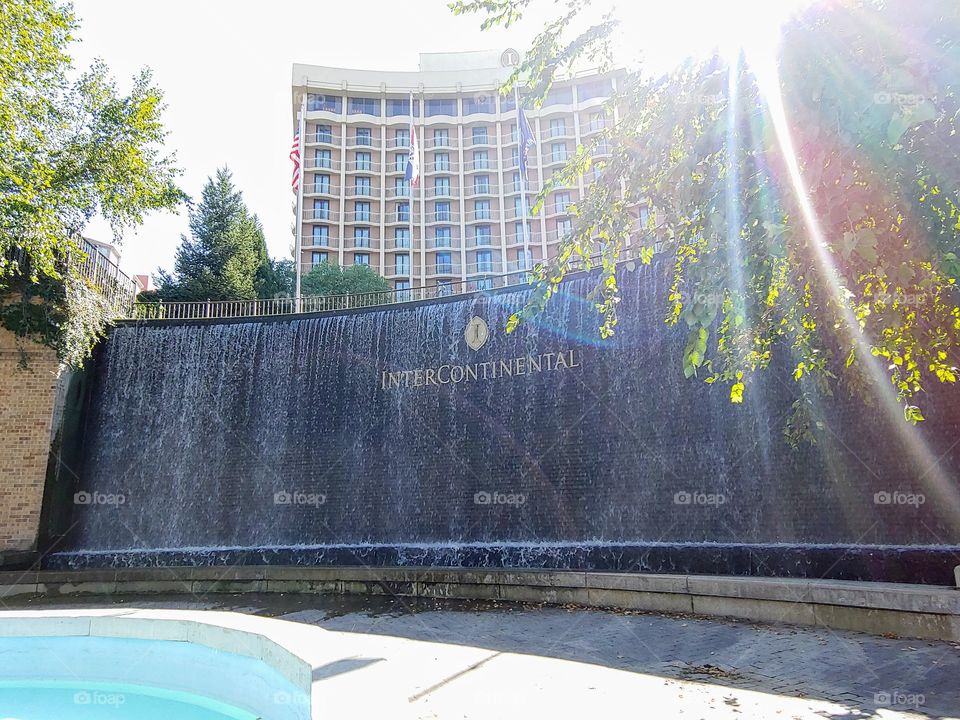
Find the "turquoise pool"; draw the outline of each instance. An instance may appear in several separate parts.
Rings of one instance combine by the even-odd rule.
[[[284,676],[255,656],[222,651],[194,641],[144,639],[127,637],[55,636],[0,636],[0,720],[260,720],[310,720],[309,699]]]
[[[0,719],[5,720],[93,720],[107,717],[120,720],[257,720],[257,715],[202,696],[158,688],[119,684],[56,682],[0,682]]]

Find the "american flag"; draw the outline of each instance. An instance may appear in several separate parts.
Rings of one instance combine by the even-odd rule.
[[[300,137],[298,131],[295,135],[289,157],[294,165],[292,180],[292,189],[295,194],[299,189],[301,174]]]

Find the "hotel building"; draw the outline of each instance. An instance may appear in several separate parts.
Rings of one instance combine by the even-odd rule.
[[[302,269],[305,275],[317,263],[369,264],[398,288],[444,286],[478,290],[490,285],[490,278],[525,269],[516,109],[513,96],[501,97],[498,89],[510,73],[516,51],[421,54],[419,72],[356,70],[296,64],[293,69],[294,123],[304,93],[308,97],[303,152]],[[527,204],[528,210],[546,181],[567,162],[581,143],[588,146],[615,117],[606,117],[603,105],[615,87],[616,75],[589,72],[558,80],[540,109],[524,108],[537,137],[537,148],[528,152]],[[527,212],[531,264],[550,256],[572,224],[567,207],[583,196],[585,179],[553,191],[537,215]],[[403,177],[409,152],[410,92],[420,155],[420,182],[412,191]],[[607,149],[600,145],[595,154],[603,156]]]

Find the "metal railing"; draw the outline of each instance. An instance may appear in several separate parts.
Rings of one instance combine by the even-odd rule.
[[[160,302],[134,303],[129,318],[136,320],[189,320],[250,318],[305,313],[341,311],[447,297],[481,291],[528,285],[534,278],[530,271],[519,261],[502,262],[484,260],[465,265],[467,273],[485,276],[464,280],[438,280],[435,285],[413,288],[396,288],[392,290],[348,295],[311,296],[232,301]],[[429,276],[460,273],[460,265],[456,262],[427,265],[426,271]],[[634,247],[630,246],[622,250],[620,259],[624,262],[635,260],[638,255]],[[403,276],[410,272],[407,265],[390,270],[402,270]],[[587,269],[581,260],[571,270]],[[496,273],[498,266],[507,271]]]
[[[68,267],[72,267],[74,273],[82,282],[86,289],[100,295],[112,317],[122,317],[127,315],[134,303],[137,293],[136,280],[122,272],[118,265],[100,252],[98,248],[84,238],[78,237],[74,239],[84,252],[81,258],[70,254],[57,262],[58,271],[63,275]],[[23,275],[27,272],[28,256],[21,247],[12,247],[3,254],[3,260],[18,266],[17,274]]]

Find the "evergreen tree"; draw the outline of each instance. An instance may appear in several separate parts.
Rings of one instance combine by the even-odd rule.
[[[183,236],[176,254],[175,271],[172,276],[164,271],[158,273],[158,296],[165,300],[244,300],[257,298],[272,276],[273,268],[267,252],[262,226],[257,216],[250,213],[242,198],[242,194],[235,189],[230,171],[223,167],[204,185],[200,205],[190,210],[190,238]]]

